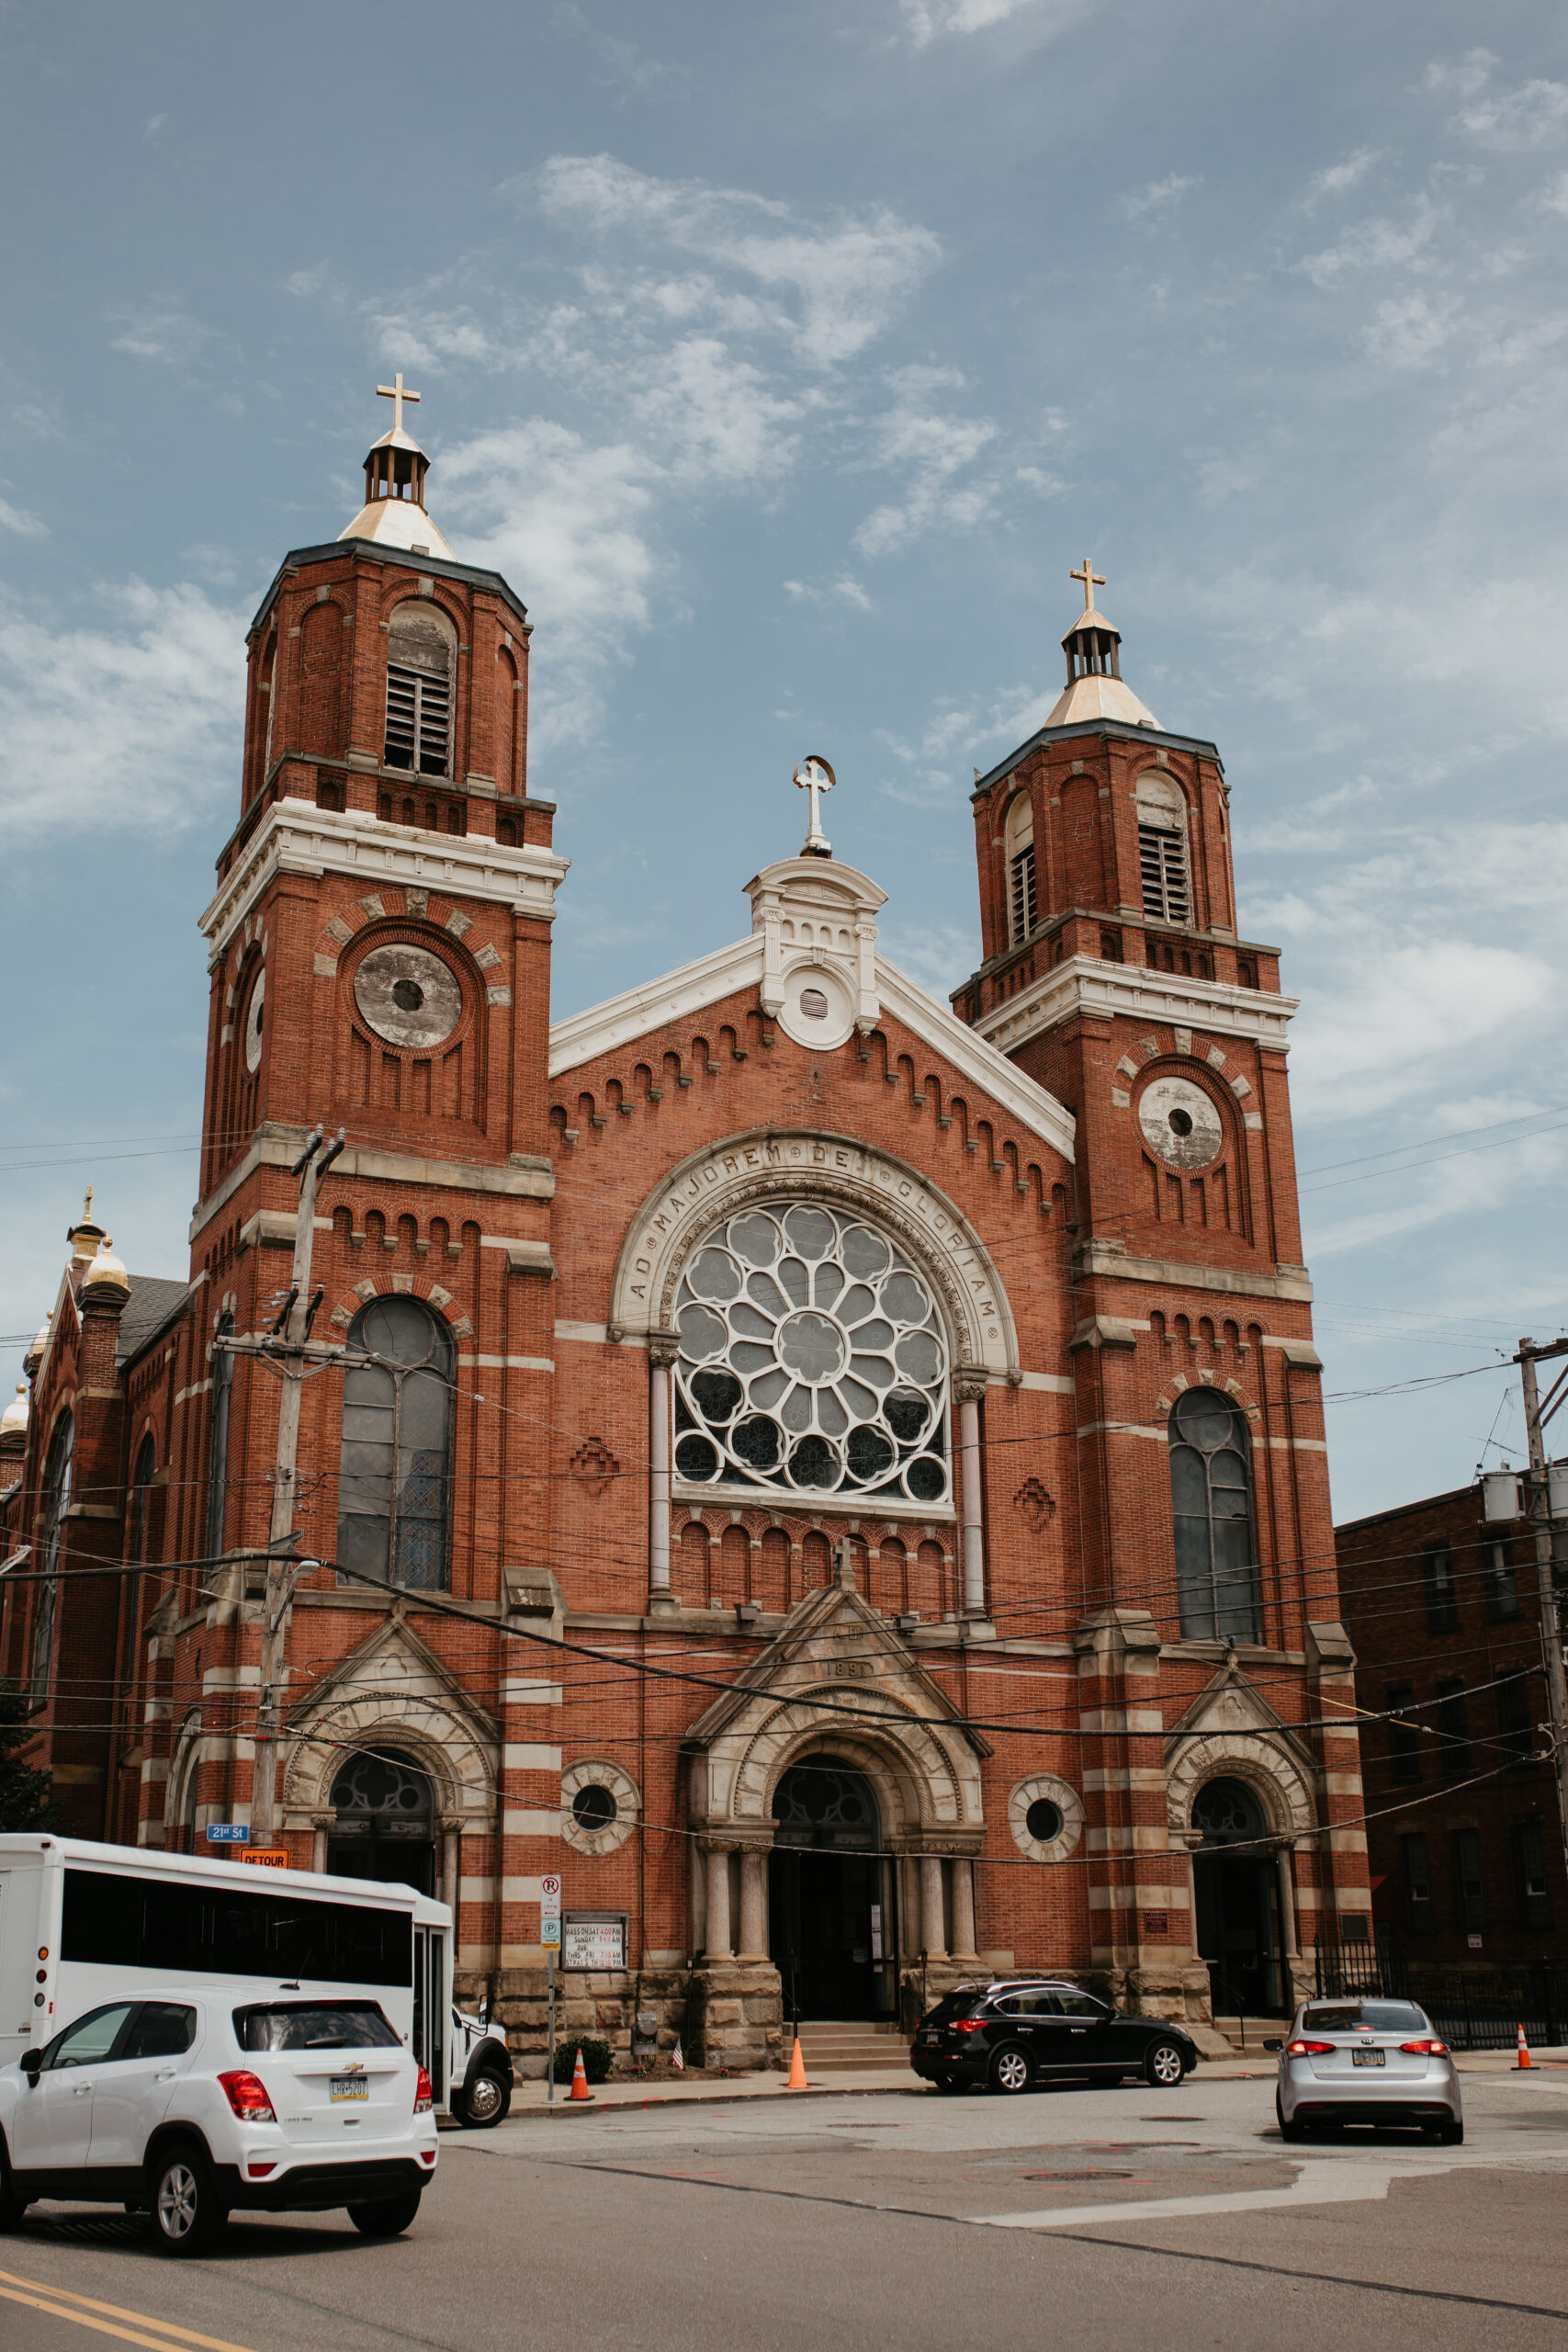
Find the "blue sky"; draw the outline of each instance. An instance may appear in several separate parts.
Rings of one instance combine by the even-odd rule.
[[[85,1181],[133,1269],[184,1271],[207,997],[197,918],[235,808],[243,629],[284,550],[334,536],[355,509],[378,379],[399,365],[420,390],[434,513],[462,558],[504,570],[534,616],[534,775],[573,864],[557,931],[556,1011],[565,1013],[740,933],[745,878],[802,830],[790,769],[807,749],[834,760],[833,844],[888,888],[887,950],[940,994],[977,954],[968,782],[1040,722],[1058,689],[1071,565],[1093,553],[1132,683],[1166,727],[1215,739],[1232,779],[1244,928],[1281,946],[1300,1013],[1292,1083],[1340,1517],[1464,1482],[1488,1438],[1518,1445],[1501,1372],[1371,1398],[1354,1393],[1463,1371],[1562,1327],[1564,757],[1563,356],[1568,348],[1568,20],[1547,6],[1199,0],[637,0],[220,8],[58,5],[0,16],[0,178],[8,226],[0,394],[0,902],[6,1023],[0,1329],[29,1332],[54,1293],[65,1225]]]

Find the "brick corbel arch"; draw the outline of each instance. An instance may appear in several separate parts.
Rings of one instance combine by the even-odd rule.
[[[471,1319],[462,1311],[460,1302],[427,1276],[391,1273],[378,1279],[366,1278],[353,1285],[350,1292],[333,1307],[329,1320],[333,1327],[345,1332],[362,1308],[378,1296],[411,1295],[443,1315],[457,1340],[473,1337]]]

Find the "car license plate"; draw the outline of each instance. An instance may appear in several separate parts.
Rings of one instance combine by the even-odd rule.
[[[332,2102],[350,2100],[367,2100],[367,2080],[362,2076],[332,2077],[330,2086]]]
[[[929,2031],[921,2035],[922,2041],[929,2045],[936,2045],[940,2041],[940,2034],[936,2031]]]
[[[1385,2064],[1385,2052],[1381,2049],[1368,2049],[1357,2048],[1352,2051],[1353,2065],[1357,2067],[1383,2067]]]

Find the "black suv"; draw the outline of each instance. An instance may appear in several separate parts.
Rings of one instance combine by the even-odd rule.
[[[1135,2075],[1156,2087],[1178,2087],[1198,2062],[1197,2047],[1182,2026],[1122,2014],[1068,1982],[1032,1979],[961,1988],[944,1997],[922,2019],[910,2043],[912,2070],[947,2092],[984,2083],[994,2090],[1015,2094],[1051,2075],[1090,2076],[1111,2081]]]

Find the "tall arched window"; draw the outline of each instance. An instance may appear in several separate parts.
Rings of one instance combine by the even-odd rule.
[[[212,1354],[212,1408],[207,1518],[205,1532],[205,1557],[215,1561],[223,1552],[233,1358],[229,1350],[215,1346]],[[219,1318],[215,1337],[220,1340],[233,1333],[233,1316],[226,1313]]]
[[[443,1589],[447,1582],[447,1541],[455,1348],[445,1322],[412,1296],[400,1295],[372,1300],[355,1319],[347,1335],[339,1495],[339,1565],[414,1589]],[[355,1363],[355,1356],[369,1356],[373,1362]]]
[[[1007,811],[1004,832],[1009,893],[1009,943],[1016,944],[1030,936],[1037,922],[1036,861],[1032,835],[1032,802],[1027,791],[1016,795]]]
[[[40,1563],[41,1579],[37,1588],[31,1660],[31,1697],[34,1704],[40,1705],[48,1700],[52,1668],[57,1604],[57,1589],[64,1519],[71,1500],[73,1446],[73,1419],[67,1411],[57,1423],[47,1455],[43,1480],[43,1522]]]
[[[150,1433],[145,1436],[138,1452],[132,1480],[129,1532],[128,1559],[134,1564],[143,1564],[147,1555],[152,1484],[156,1470],[156,1451],[153,1437]]]
[[[412,600],[397,607],[389,623],[384,764],[429,775],[445,776],[450,774],[450,729],[455,640],[450,625],[429,600]]]
[[[1150,773],[1138,778],[1135,793],[1144,912],[1154,919],[1186,926],[1191,920],[1190,888],[1188,864],[1186,803],[1179,788],[1166,775]]]
[[[1249,1439],[1246,1416],[1228,1396],[1211,1388],[1196,1387],[1182,1394],[1170,1414],[1170,1463],[1180,1625],[1184,1639],[1255,1641],[1258,1637],[1258,1594]]]

